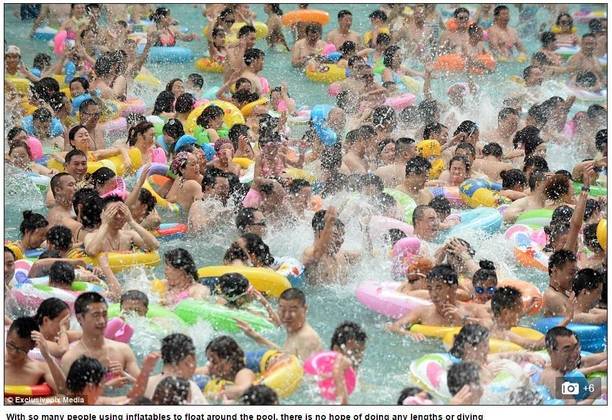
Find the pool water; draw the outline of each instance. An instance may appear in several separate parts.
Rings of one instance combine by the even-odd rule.
[[[351,270],[349,284],[324,287],[306,287],[309,320],[327,347],[335,327],[345,319],[360,323],[368,334],[367,348],[359,374],[359,385],[349,401],[355,404],[394,404],[401,389],[409,384],[408,367],[411,361],[424,354],[443,350],[437,341],[426,341],[418,344],[384,331],[383,327],[388,320],[366,309],[354,298],[356,286],[363,280],[391,280],[390,266],[384,248],[376,248],[379,255],[367,258]],[[291,68],[289,54],[269,51],[265,42],[258,41],[258,47],[266,51],[266,63],[263,73],[273,87],[284,81],[299,105],[312,105],[331,102],[325,85],[312,84],[300,71]],[[17,239],[22,210],[29,209],[45,213],[43,200],[37,188],[14,170],[5,165],[5,239]],[[463,235],[477,251],[476,259],[491,259],[497,263],[503,278],[518,278],[532,281],[542,290],[547,283],[547,276],[541,273],[518,268],[509,245],[500,234],[484,237],[474,233]],[[237,235],[231,223],[205,235],[162,243],[161,252],[180,246],[190,250],[198,266],[219,264],[225,249]],[[512,85],[508,80],[509,75],[520,74],[524,65],[516,64],[499,64],[497,72],[478,80],[481,94],[481,105],[478,122],[485,129],[496,123],[496,110]],[[299,224],[269,233],[265,239],[275,256],[291,256],[300,258],[304,249],[313,242],[313,234],[308,220]],[[5,7],[6,31],[5,36],[7,44],[16,44],[21,48],[24,62],[30,66],[35,53],[49,50],[43,42],[26,39],[31,23],[22,23]],[[315,7],[329,12],[334,24],[338,10],[349,8],[353,13],[353,29],[361,33],[368,29],[367,15],[378,6],[373,4],[342,5],[322,4]],[[205,22],[199,6],[170,4],[172,15],[184,26],[200,34]],[[365,251],[358,220],[347,213],[339,216],[348,224],[344,249]],[[163,83],[175,77],[185,77],[196,70],[192,64],[147,66]],[[160,266],[154,272],[136,269],[121,276],[127,287],[138,287],[146,290],[151,279],[164,275]],[[198,350],[198,362],[205,363],[204,348],[210,339],[217,334],[207,325],[199,324],[186,330],[194,339]],[[140,330],[134,342],[140,343],[134,349],[140,359],[150,351],[159,350],[159,337]],[[323,403],[314,386],[302,386],[286,403]],[[581,157],[558,153],[552,146],[548,151],[552,169],[568,168]],[[535,16],[530,22],[520,22],[520,28],[534,28],[552,20],[545,8],[534,8]],[[444,77],[433,81],[434,92],[440,97],[456,79]],[[180,43],[193,49],[196,57],[207,54],[205,43],[201,40],[193,43]],[[203,73],[207,87],[222,84],[220,75]],[[237,335],[237,341],[248,351],[259,347],[243,335]],[[523,40],[530,53],[538,49],[539,43],[533,34]],[[268,335],[272,340],[282,344],[285,335],[280,331]],[[146,92],[143,97],[150,106],[158,92]],[[258,18],[265,21],[262,5],[254,5]],[[511,4],[513,26],[519,24],[518,14]],[[286,11],[293,9],[292,5],[280,5]],[[584,33],[584,26],[578,26],[578,33]],[[414,63],[416,70],[423,70],[418,63]],[[570,11],[577,10],[579,6],[571,6]],[[287,39],[291,43],[291,35],[286,32]],[[135,179],[127,179],[131,185]]]

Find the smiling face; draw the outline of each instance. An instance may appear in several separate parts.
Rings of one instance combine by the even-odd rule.
[[[13,331],[7,335],[5,349],[5,363],[10,363],[11,365],[22,366],[26,361],[28,352],[35,347],[35,343],[30,339],[26,339],[19,337],[16,331]]]
[[[298,299],[288,300],[280,299],[278,306],[278,314],[283,325],[289,333],[297,332],[304,326],[306,319],[307,306],[302,304]]]
[[[185,90],[183,82],[179,80],[179,81],[174,82],[171,89],[171,93],[173,94],[175,98],[177,98],[184,93],[185,93]]]
[[[96,302],[88,305],[86,312],[76,315],[77,319],[83,331],[83,334],[89,336],[103,336],[107,323],[108,318],[107,305],[101,302]]]
[[[9,155],[13,160],[14,165],[20,168],[26,168],[31,161],[31,160],[26,147],[20,147],[22,146],[13,148]]]
[[[89,149],[89,145],[91,141],[90,135],[87,129],[84,127],[78,130],[75,134],[73,140],[70,140],[70,145],[74,148],[84,152],[87,152]]]
[[[87,172],[87,158],[84,156],[78,155],[71,157],[70,161],[66,162],[65,167],[66,172],[73,176],[77,180],[82,180]]]

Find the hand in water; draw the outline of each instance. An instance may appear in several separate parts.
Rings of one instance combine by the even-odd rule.
[[[248,336],[252,338],[258,337],[259,334],[254,331],[251,326],[244,322],[238,319],[234,318],[234,322],[235,321],[238,328],[242,331]]]

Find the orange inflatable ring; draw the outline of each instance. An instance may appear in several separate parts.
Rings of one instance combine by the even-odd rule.
[[[466,63],[464,57],[459,54],[449,54],[438,57],[434,63],[434,70],[448,72],[464,72],[466,69]],[[493,57],[487,54],[479,54],[477,57],[489,71],[494,71],[496,67],[496,63]],[[482,69],[478,68],[469,68],[470,73],[479,74],[483,73]]]
[[[451,18],[447,21],[445,27],[446,25],[447,30],[454,32],[458,29],[458,23],[455,17]],[[471,20],[469,20],[468,25],[469,26],[475,23]]]
[[[321,25],[325,25],[329,22],[330,18],[328,13],[324,11],[311,9],[306,9],[304,10],[296,10],[284,13],[282,17],[281,16],[281,21],[284,26],[291,26],[298,23],[316,23]]]
[[[32,386],[20,385],[4,385],[4,397],[46,397],[50,396],[54,394],[53,389],[46,383]]]

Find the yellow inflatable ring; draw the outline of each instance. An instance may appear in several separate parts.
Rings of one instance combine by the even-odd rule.
[[[220,63],[213,60],[209,57],[201,57],[195,61],[195,65],[196,69],[203,72],[214,73],[223,73],[223,65]]]
[[[94,161],[88,159],[87,166],[87,173],[90,174],[103,167],[107,167],[115,172],[116,168],[115,164],[108,160]],[[65,171],[64,165],[54,158],[50,158],[47,163],[47,167],[56,171],[61,172]]]
[[[289,357],[276,363],[269,369],[265,370],[257,380],[255,384],[263,384],[273,389],[280,398],[285,398],[293,394],[297,389],[301,383],[303,376],[303,368],[301,363],[295,355],[290,355]],[[276,354],[276,350],[269,350],[262,358],[262,365],[268,353]]]
[[[597,225],[596,234],[597,239],[600,245],[603,249],[605,252],[607,249],[607,219],[601,219]]]
[[[245,120],[239,109],[234,105],[228,102],[220,100],[215,100],[199,106],[192,110],[188,117],[184,127],[187,134],[192,134],[197,126],[196,120],[201,114],[204,109],[212,104],[216,105],[222,108],[224,112],[224,123],[228,129],[237,124],[244,124]]]
[[[21,107],[24,113],[24,115],[32,115],[37,108],[35,105],[30,104],[28,100],[25,100],[21,102]]]
[[[282,292],[292,287],[288,279],[270,268],[249,267],[231,266],[209,266],[198,269],[198,275],[200,278],[207,277],[219,277],[224,274],[231,273],[239,273],[245,276],[253,286],[259,291],[273,297],[279,297]]]
[[[171,211],[177,215],[180,211],[180,207],[178,204],[169,202],[169,201],[158,194],[149,181],[149,178],[143,183],[143,188],[150,192],[156,200],[156,204],[166,209]]]
[[[138,75],[134,79],[134,81],[147,87],[155,89],[161,87],[162,85],[161,81],[158,79],[148,70],[143,67]]]
[[[316,181],[316,177],[311,173],[303,169],[300,169],[292,167],[288,167],[285,171],[286,174],[291,178],[295,180],[298,179],[302,179],[312,183]]]
[[[372,39],[372,31],[368,31],[363,35],[364,45],[368,46],[367,45],[373,40],[375,43],[376,40],[374,40]],[[390,34],[389,28],[385,27],[384,27],[379,30],[379,34],[382,33]]]
[[[5,83],[9,83],[13,85],[16,91],[23,94],[28,94],[29,90],[30,82],[28,79],[24,78],[10,76],[6,76],[8,77],[5,77]]]
[[[111,270],[115,273],[137,266],[155,267],[161,263],[160,254],[156,251],[152,251],[150,252],[143,252],[111,253],[106,253]],[[87,256],[82,258],[87,264],[91,264],[99,267],[98,257],[91,257]]]
[[[261,105],[265,105],[269,103],[269,101],[268,97],[264,96],[257,100],[249,103],[244,106],[240,109],[240,111],[245,118],[251,115],[255,108],[256,107]]]
[[[62,74],[56,74],[52,76],[59,84],[60,86],[60,90],[65,88],[69,88],[69,85],[65,82],[65,78],[66,76]]]
[[[232,159],[233,163],[239,164],[238,165],[243,169],[248,169],[254,162],[253,160],[243,157],[235,157]]]
[[[329,84],[346,79],[346,69],[339,66],[335,64],[324,64],[322,68],[317,68],[313,65],[308,66],[305,71],[306,77],[310,80],[314,82],[320,83]]]

